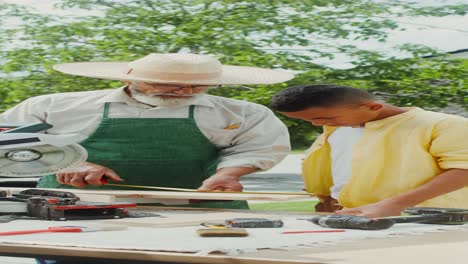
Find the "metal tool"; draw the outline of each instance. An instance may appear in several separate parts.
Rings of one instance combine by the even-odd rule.
[[[234,218],[232,219],[227,219],[222,223],[202,223],[201,225],[214,229],[219,228],[219,229],[230,228],[278,228],[283,227],[284,224],[282,220],[273,219],[259,218]]]
[[[423,224],[429,224],[452,225],[462,225],[468,222],[468,209],[446,208],[424,207],[415,207],[411,208],[408,208],[403,211],[410,216],[390,217],[386,218],[392,220],[396,223],[406,223],[415,222]]]
[[[282,220],[275,220],[263,218],[232,218],[234,219],[229,219],[225,220],[225,225],[229,227],[238,228],[279,228],[283,226],[284,224]]]
[[[349,229],[372,230],[381,230],[389,228],[397,223],[416,223],[429,224],[452,225],[462,225],[468,222],[468,209],[444,208],[437,208],[416,207],[412,208],[408,208],[404,212],[410,215],[408,216],[401,216],[373,219],[365,217],[350,215],[333,215],[315,216],[309,219],[303,219],[324,227]]]
[[[0,125],[3,131],[0,135],[0,176],[21,177],[42,176],[56,173],[61,170],[73,167],[79,165],[87,159],[87,152],[83,147],[76,143],[83,140],[87,137],[79,134],[58,135],[54,135],[38,133],[22,133],[25,132],[37,132],[51,127],[51,125],[45,123],[35,124],[22,126],[5,130],[5,125]],[[6,125],[8,127],[13,127],[13,125]]]
[[[329,230],[305,230],[289,231],[285,231],[280,234],[298,234],[315,233],[337,233],[344,232],[347,230],[339,229],[333,229]]]
[[[383,218],[384,219],[371,219],[364,217],[349,215],[325,215],[321,216],[315,216],[308,219],[303,219],[323,227],[333,228],[348,229],[373,230],[379,230],[386,229],[394,225],[396,223],[392,220]]]
[[[126,208],[136,207],[137,205],[133,203],[105,203],[81,202],[78,196],[70,192],[54,191],[38,189],[28,189],[8,197],[0,197],[0,205],[5,202],[12,204],[8,207],[0,206],[0,214],[21,215],[38,219],[47,220],[57,220],[61,221],[70,220],[111,219],[122,218],[129,216]],[[14,202],[17,206],[13,207]]]
[[[201,229],[197,230],[197,232],[200,236],[207,237],[232,237],[247,236],[248,234],[244,228],[281,228],[284,224],[282,220],[275,220],[263,218],[234,218],[225,220],[224,223],[202,223],[202,225],[209,228]]]

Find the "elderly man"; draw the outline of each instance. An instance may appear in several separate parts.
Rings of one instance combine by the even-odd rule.
[[[134,185],[238,191],[243,190],[239,181],[240,177],[258,170],[267,170],[283,159],[290,150],[287,128],[268,108],[257,104],[204,94],[209,88],[224,85],[257,84],[271,84],[284,82],[294,77],[291,73],[260,68],[222,65],[218,60],[210,56],[193,54],[151,54],[131,62],[93,62],[71,63],[56,65],[54,69],[69,74],[104,79],[121,80],[128,85],[118,89],[66,93],[38,96],[27,100],[0,115],[0,122],[47,122],[54,126],[46,132],[51,134],[76,133],[88,136],[86,140],[80,143],[88,152],[89,157],[86,164],[57,174],[43,177],[37,186],[51,188],[84,188],[107,189],[100,181],[104,178],[117,182]],[[245,202],[206,202],[195,206],[211,207],[248,208]]]

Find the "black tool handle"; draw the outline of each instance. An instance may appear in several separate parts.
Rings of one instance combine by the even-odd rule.
[[[394,225],[396,223],[390,219],[372,219],[364,217],[347,215],[327,215],[325,216],[316,216],[312,218],[307,220],[320,226],[331,228],[349,229],[370,230],[381,230],[386,229]]]
[[[414,223],[440,219],[441,218],[441,214],[431,214],[427,215],[421,215],[405,216],[387,217],[387,219],[391,219],[392,220],[396,223]]]
[[[460,211],[461,212],[450,212],[431,214],[426,214],[410,216],[393,217],[385,218],[393,220],[396,223],[417,223],[430,224],[453,225],[462,225],[468,221],[468,213]]]

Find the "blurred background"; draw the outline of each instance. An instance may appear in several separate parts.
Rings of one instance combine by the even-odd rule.
[[[367,90],[385,101],[402,106],[414,106],[467,116],[468,104],[467,70],[468,66],[468,1],[418,0],[411,1],[383,0],[258,0],[253,1],[231,0],[212,1],[184,0],[0,0],[0,113],[27,98],[43,94],[74,91],[105,89],[122,86],[120,82],[78,77],[55,72],[52,68],[53,64],[80,61],[130,61],[151,53],[188,52],[214,55],[225,64],[266,67],[290,71],[297,74],[296,78],[285,84],[251,87],[241,86],[212,89],[212,94],[250,101],[268,106],[272,95],[289,85],[329,83],[348,85]],[[263,191],[301,191],[300,164],[304,151],[321,131],[307,123],[278,116],[289,128],[294,151],[285,160],[271,170],[243,177],[242,181],[246,190]],[[253,209],[274,210],[310,211],[315,201],[267,204],[250,204]],[[35,186],[35,179],[13,179],[1,178],[0,186]],[[1,258],[2,263],[36,263],[33,259]]]
[[[468,5],[466,1],[417,0],[413,1],[345,0],[311,0],[307,1],[267,0],[246,1],[234,0],[215,1],[181,0],[49,0],[2,0],[0,6],[0,112],[32,96],[61,92],[104,89],[122,86],[119,81],[107,81],[62,74],[51,69],[54,64],[81,61],[129,61],[154,52],[186,52],[211,54],[226,64],[266,67],[290,71],[297,74],[296,78],[285,84],[249,87],[243,86],[225,87],[210,90],[211,94],[246,100],[268,106],[272,95],[289,85],[328,83],[348,85],[367,90],[386,101],[401,106],[415,106],[468,116],[467,58],[468,54]],[[303,187],[300,175],[300,162],[303,152],[321,131],[307,123],[278,116],[289,128],[294,152],[273,170],[242,178],[247,190],[298,190]]]
[[[425,0],[413,1],[321,0],[299,1],[267,0],[248,1],[142,0],[49,0],[2,0],[0,4],[0,112],[29,97],[42,94],[71,91],[103,89],[120,86],[119,82],[105,81],[66,75],[53,71],[51,66],[58,63],[78,61],[130,61],[153,52],[187,52],[212,54],[225,64],[248,65],[284,69],[298,73],[298,77],[286,84],[252,87],[226,87],[210,91],[214,94],[247,100],[266,105],[274,93],[288,85],[311,83],[336,83],[354,86],[371,91],[389,102],[404,106],[414,105],[427,108],[445,108],[449,111],[465,114],[468,98],[467,78],[468,6],[466,1],[440,1]],[[290,129],[294,149],[307,148],[319,131],[306,123],[286,119],[280,116]]]

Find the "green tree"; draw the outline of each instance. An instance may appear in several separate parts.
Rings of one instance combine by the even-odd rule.
[[[363,0],[322,0],[300,1],[272,0],[243,1],[233,0],[123,0],[119,1],[97,0],[63,0],[58,7],[63,9],[100,11],[81,16],[48,16],[14,5],[0,4],[1,25],[11,18],[22,19],[24,24],[13,27],[7,27],[0,33],[1,63],[0,76],[6,76],[0,80],[0,112],[31,96],[49,93],[101,89],[118,86],[119,82],[63,75],[52,70],[53,64],[77,61],[130,61],[153,52],[188,52],[212,54],[226,64],[279,68],[296,71],[299,76],[288,84],[327,82],[349,84],[385,94],[396,102],[420,105],[437,105],[461,99],[455,94],[466,92],[466,88],[454,75],[463,70],[461,63],[444,60],[445,66],[434,63],[439,69],[429,66],[424,70],[412,70],[414,66],[427,67],[417,57],[422,54],[433,54],[434,51],[423,47],[405,46],[401,48],[417,55],[409,60],[398,60],[352,46],[338,44],[340,39],[376,40],[385,41],[389,29],[398,29],[398,24],[391,18],[402,15],[425,16],[464,15],[468,5],[433,7],[419,7],[400,1],[384,1],[379,3]],[[267,105],[275,92],[285,87],[285,84],[266,86],[259,86],[254,89],[243,87],[228,87],[210,91],[214,94],[239,98]],[[283,118],[290,129],[295,146],[307,145],[317,132],[309,124]],[[314,61],[319,58],[331,58],[338,53],[346,54],[354,59],[356,67],[350,70],[337,70],[317,65]],[[434,76],[455,81],[447,89],[451,96],[447,97],[447,91],[432,93],[442,87],[425,86],[425,82]],[[426,94],[432,94],[431,100],[427,100]]]

